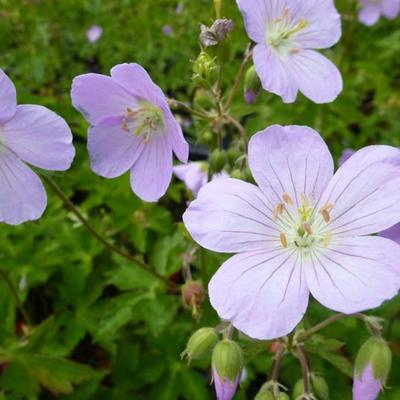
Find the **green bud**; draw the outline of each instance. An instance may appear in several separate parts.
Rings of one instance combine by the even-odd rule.
[[[211,170],[213,173],[217,173],[222,171],[223,170],[225,166],[227,161],[227,157],[225,151],[222,151],[218,149],[215,149],[212,153],[210,157],[210,164]]]
[[[212,142],[214,138],[214,136],[212,132],[210,130],[206,129],[202,131],[199,136],[198,139],[200,143],[208,144]]]
[[[304,383],[302,379],[298,381],[297,382],[294,387],[293,392],[293,398],[296,399],[300,397],[304,394]]]
[[[261,389],[256,395],[254,398],[254,400],[275,400],[274,396],[272,392],[268,390],[263,390]]]
[[[212,356],[212,366],[216,371],[221,380],[228,379],[231,383],[239,376],[242,370],[243,366],[243,355],[242,350],[239,345],[235,342],[229,339],[225,339],[219,342],[215,347]]]
[[[210,327],[205,327],[199,329],[192,335],[188,341],[186,348],[181,354],[181,358],[186,357],[189,362],[193,359],[197,359],[204,356],[214,347],[218,340],[218,336],[214,329]]]
[[[215,99],[211,92],[207,90],[203,89],[198,89],[195,93],[194,97],[193,102],[195,109],[200,109],[208,111],[215,109],[216,106]]]
[[[327,383],[323,377],[316,375],[312,374],[311,377],[311,382],[313,390],[315,394],[318,398],[320,400],[329,400],[329,387]]]
[[[237,148],[236,147],[232,147],[227,151],[227,155],[229,163],[233,166],[240,156],[242,156],[242,152]]]
[[[250,104],[254,102],[260,93],[262,88],[261,82],[258,76],[254,66],[251,66],[247,71],[245,76],[244,93],[246,102]]]
[[[290,400],[290,399],[287,393],[283,392],[280,392],[276,398],[276,400]]]
[[[217,66],[213,58],[210,57],[206,52],[202,51],[193,65],[193,77],[192,77],[194,84],[206,88],[208,88],[213,85],[216,81],[218,77],[218,71]]]
[[[385,383],[391,368],[392,355],[391,350],[384,339],[376,337],[372,337],[363,344],[358,353],[355,363],[355,370],[358,376],[361,376],[365,368],[370,364],[373,370],[374,378]]]
[[[243,179],[243,174],[241,170],[240,169],[237,169],[233,170],[230,174],[231,178],[238,179]]]

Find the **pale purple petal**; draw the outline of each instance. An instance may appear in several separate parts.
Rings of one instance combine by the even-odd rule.
[[[247,33],[250,38],[255,42],[264,44],[268,18],[277,18],[279,12],[283,10],[283,2],[271,2],[267,5],[266,0],[236,0],[239,8],[243,16]]]
[[[93,25],[87,30],[86,34],[87,38],[90,43],[94,43],[98,41],[101,37],[103,33],[103,30],[101,26],[97,25]]]
[[[351,156],[355,154],[355,150],[348,148],[343,151],[342,155],[339,160],[339,166],[342,166]]]
[[[4,70],[0,69],[0,123],[3,123],[7,121],[12,118],[16,111],[17,103],[16,95],[16,91],[15,87],[13,83],[3,71]]]
[[[295,101],[298,92],[298,88],[295,80],[284,59],[283,59],[272,49],[263,44],[257,44],[253,50],[253,59],[255,68],[264,89],[282,97],[282,100],[286,103],[291,103]]]
[[[91,73],[78,76],[73,80],[71,94],[73,106],[84,115],[90,124],[97,125],[110,119],[116,118],[115,124],[120,123],[128,108],[134,108],[137,104],[137,100],[122,87],[111,78],[100,74]]]
[[[174,167],[173,171],[178,178],[183,181],[188,189],[191,190],[194,196],[197,197],[199,190],[207,183],[208,175],[207,171],[202,169],[202,162],[192,162],[185,165],[179,165]]]
[[[353,393],[353,400],[376,400],[380,394],[383,384],[381,380],[375,378],[373,372],[372,364],[368,364],[364,370],[361,376],[358,376],[357,371],[354,372]]]
[[[282,196],[287,193],[298,207],[301,203],[301,194],[305,194],[309,200],[313,199],[318,200],[333,175],[333,160],[325,143],[319,134],[311,128],[300,126],[286,126],[274,125],[252,137],[249,144],[249,164],[254,178],[269,200],[272,207],[282,202]]]
[[[131,169],[131,186],[134,193],[144,201],[155,202],[159,200],[166,192],[172,177],[172,150],[164,134],[152,138],[150,142],[146,144],[140,156]]]
[[[232,382],[231,383],[229,379],[221,379],[218,374],[218,373],[214,367],[213,370],[213,378],[217,399],[218,400],[231,400],[235,394],[236,392],[239,380],[239,376]]]
[[[146,100],[163,108],[167,106],[167,101],[165,96],[161,89],[156,85],[155,85],[145,69],[137,63],[125,63],[114,66],[111,70],[111,76],[113,81],[117,83],[137,99]]]
[[[201,245],[210,250],[229,253],[274,248],[279,247],[279,234],[273,220],[273,209],[267,204],[267,200],[259,188],[251,184],[235,179],[227,178],[214,180],[203,187],[200,191],[197,199],[192,202],[183,216],[184,223],[193,238]]]
[[[376,233],[388,228],[400,221],[400,170],[400,149],[388,146],[369,146],[355,153],[337,172],[326,189],[319,206],[332,205],[330,222],[326,228],[339,236],[352,236]]]
[[[39,219],[45,210],[47,202],[46,192],[38,176],[17,157],[14,153],[0,145],[0,221],[13,225],[17,225],[27,221]]]
[[[209,294],[211,303],[222,319],[230,321],[235,327],[249,336],[256,339],[271,339],[286,335],[292,331],[301,320],[307,308],[309,293],[306,285],[303,264],[300,256],[295,251],[280,248],[239,254],[234,256],[224,263],[213,277],[209,285]]]
[[[310,50],[303,50],[288,56],[287,62],[288,66],[292,71],[293,77],[299,90],[307,97],[318,104],[333,102],[343,89],[343,83],[341,74],[335,65],[329,59],[314,51]]]
[[[63,171],[68,169],[71,165],[75,154],[75,150],[72,144],[72,135],[69,127],[66,123],[63,118],[46,108],[38,105],[19,105],[13,118],[6,123],[2,128],[2,136],[4,144],[26,162],[39,168],[56,171]]]
[[[165,125],[166,123],[165,131],[171,144],[173,150],[176,156],[181,162],[185,163],[188,161],[189,153],[189,146],[183,134],[182,129],[180,125],[175,118],[168,107],[164,107],[163,110],[165,118]]]
[[[380,236],[391,240],[396,242],[396,243],[400,244],[400,223],[397,224],[386,230],[379,233]]]
[[[382,12],[385,17],[389,19],[393,19],[397,17],[399,15],[400,9],[400,0],[382,0]]]
[[[359,18],[360,22],[367,26],[371,26],[375,24],[378,20],[381,14],[381,11],[378,4],[376,4],[370,3],[363,6],[361,10],[360,9]]]
[[[383,302],[396,296],[400,287],[400,246],[392,241],[381,237],[371,236],[339,239],[334,236],[332,241],[327,248],[314,251],[307,262],[306,274],[308,287],[313,295],[321,304],[335,311],[351,314],[380,306]]]
[[[142,152],[144,147],[143,138],[125,131],[119,126],[115,126],[107,127],[99,126],[89,128],[88,141],[88,149],[90,157],[92,170],[97,174],[106,178],[114,178],[120,176],[131,168]]]

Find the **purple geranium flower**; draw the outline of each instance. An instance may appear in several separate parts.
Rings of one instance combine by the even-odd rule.
[[[66,122],[59,116],[45,107],[34,105],[17,105],[15,86],[5,73],[0,69],[0,221],[13,225],[40,218],[46,208],[47,200],[45,189],[39,178],[25,163],[43,169],[54,171],[63,171],[69,168],[74,157],[75,152],[72,142],[72,134]]]
[[[215,368],[213,368],[213,378],[216,394],[218,400],[231,400],[234,396],[236,392],[238,386],[239,380],[239,375],[232,383],[228,378],[222,379]]]
[[[184,223],[195,240],[204,247],[214,251],[238,254],[226,261],[212,279],[209,285],[210,301],[222,319],[231,321],[234,326],[253,338],[270,339],[285,335],[292,331],[302,318],[309,302],[309,291],[320,303],[333,310],[349,314],[376,307],[396,295],[400,287],[400,246],[391,240],[375,236],[366,236],[386,229],[400,221],[400,150],[389,146],[371,146],[358,151],[333,175],[333,160],[325,143],[317,132],[308,127],[275,125],[253,136],[249,145],[249,164],[254,178],[259,186],[230,178],[209,183],[203,187],[184,215]]]
[[[82,113],[90,124],[88,139],[88,149],[91,160],[91,167],[96,174],[106,178],[116,178],[131,169],[131,189],[144,201],[156,201],[165,194],[172,176],[172,151],[183,163],[188,161],[188,144],[184,138],[181,128],[171,113],[165,96],[159,87],[154,84],[145,70],[139,64],[121,64],[112,68],[111,77],[92,73],[79,76],[74,79],[71,94],[74,107]]]
[[[400,11],[400,0],[361,0],[361,9],[359,15],[359,21],[368,26],[374,25],[379,19],[382,15],[389,19],[393,19],[397,17]]]
[[[169,37],[171,37],[173,34],[173,29],[171,25],[164,25],[162,28],[162,32],[164,36]]]
[[[377,399],[382,388],[383,384],[383,379],[378,379],[374,377],[373,369],[370,363],[363,371],[361,376],[355,375],[353,386],[353,400],[373,400]]]
[[[87,38],[90,43],[94,43],[98,41],[101,37],[103,33],[103,30],[101,26],[97,25],[92,25],[86,32],[86,34]]]
[[[289,103],[294,102],[299,91],[316,103],[325,103],[333,101],[342,90],[342,78],[340,73],[333,63],[313,49],[323,49],[333,46],[339,39],[341,35],[341,20],[332,0],[276,0],[272,2],[268,0],[236,0],[244,18],[247,32],[250,38],[257,43],[253,51],[254,64],[264,89],[281,96],[284,102]]]

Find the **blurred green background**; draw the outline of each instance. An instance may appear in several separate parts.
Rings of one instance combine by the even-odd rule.
[[[219,319],[206,301],[197,320],[183,307],[180,295],[168,292],[163,284],[125,260],[108,252],[88,234],[73,214],[64,209],[61,201],[48,190],[49,205],[41,221],[16,227],[0,225],[0,271],[12,280],[33,324],[27,326],[5,281],[0,279],[0,361],[7,360],[0,367],[0,399],[61,399],[76,400],[175,399],[198,400],[214,398],[206,359],[188,366],[178,358],[190,334],[198,327],[217,324]],[[161,274],[181,284],[182,255],[194,246],[180,221],[188,197],[182,183],[174,181],[165,197],[157,204],[145,204],[132,194],[127,175],[115,180],[104,180],[91,173],[85,145],[87,124],[71,105],[69,91],[73,76],[91,71],[107,74],[113,65],[124,62],[139,62],[168,95],[183,101],[191,101],[195,93],[191,84],[192,64],[199,52],[198,37],[200,22],[210,25],[214,16],[212,0],[105,0],[101,1],[57,0],[0,0],[0,66],[16,84],[19,103],[41,104],[50,108],[65,118],[73,131],[77,155],[71,170],[53,177],[99,231],[112,241],[155,266]],[[334,49],[326,51],[343,72],[345,90],[334,104],[318,106],[302,97],[293,105],[285,105],[275,96],[264,92],[255,105],[246,105],[239,93],[231,109],[252,134],[274,123],[307,125],[317,128],[327,141],[336,159],[347,146],[355,149],[374,143],[400,146],[400,21],[382,21],[368,29],[357,22],[352,1],[335,1],[343,17],[343,38]],[[312,369],[326,377],[331,389],[331,400],[350,400],[352,362],[359,347],[369,334],[361,323],[349,318],[324,331],[325,335],[343,342],[322,341],[309,343]],[[385,331],[395,355],[389,388],[381,399],[400,399],[400,300],[396,299],[372,313],[385,318]],[[268,343],[254,343],[244,340],[248,376],[236,398],[251,399],[265,380],[272,361]],[[232,37],[232,60],[224,67],[223,88],[230,88],[248,40],[234,0],[224,0],[223,15],[236,21]],[[199,250],[193,265],[194,277],[206,283],[226,257]],[[287,357],[283,362],[281,382],[290,389],[302,375],[295,358]],[[182,114],[185,124],[185,134],[193,147],[193,157],[197,157],[196,144],[201,126]],[[331,314],[313,302],[305,324],[314,324]],[[93,24],[99,24],[105,32],[96,44],[88,43],[86,31]],[[172,35],[165,35],[162,28],[171,26]],[[184,10],[177,14],[178,3]]]

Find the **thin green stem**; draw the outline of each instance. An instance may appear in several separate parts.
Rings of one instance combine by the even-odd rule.
[[[165,283],[172,289],[179,290],[179,285],[172,282],[167,278],[157,272],[155,268],[142,261],[136,257],[121,249],[110,242],[106,238],[96,231],[96,230],[84,216],[80,211],[64,193],[62,190],[53,179],[47,176],[42,176],[42,178],[53,191],[62,201],[67,209],[69,209],[74,214],[92,236],[106,248],[110,251],[115,253],[126,259]]]
[[[305,332],[299,335],[298,340],[303,340],[310,337],[311,336],[321,330],[330,325],[343,318],[348,317],[348,315],[340,313],[341,314],[336,314],[319,323]]]
[[[233,125],[238,131],[240,135],[243,142],[244,149],[246,155],[248,152],[248,137],[246,129],[243,126],[239,121],[232,116],[228,114],[227,113],[224,117],[227,121]]]
[[[209,120],[213,118],[213,116],[205,112],[202,112],[194,109],[188,105],[183,102],[179,101],[175,99],[169,99],[168,102],[171,107],[180,108],[185,111],[193,115],[203,119]]]
[[[23,305],[19,297],[17,290],[14,285],[12,281],[6,272],[0,270],[0,275],[5,282],[9,288],[15,300],[16,305],[19,310],[21,313],[27,325],[32,326],[32,324],[29,315]]]

